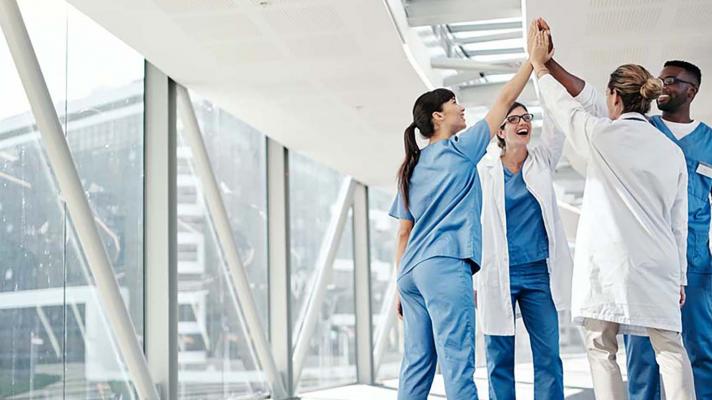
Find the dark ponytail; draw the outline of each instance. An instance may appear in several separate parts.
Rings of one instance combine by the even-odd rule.
[[[413,108],[413,122],[404,130],[404,138],[405,158],[398,171],[398,186],[405,208],[409,208],[409,194],[410,180],[414,170],[419,160],[420,152],[416,139],[416,127],[422,137],[429,138],[434,134],[435,129],[432,120],[432,113],[442,111],[442,105],[455,97],[454,93],[448,89],[440,88],[421,95],[416,101]]]
[[[419,160],[420,150],[417,144],[415,135],[416,123],[412,122],[404,131],[404,136],[405,158],[399,169],[398,176],[399,189],[406,209],[409,205],[409,182],[416,164]]]

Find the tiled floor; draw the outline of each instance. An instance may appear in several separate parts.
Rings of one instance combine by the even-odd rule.
[[[302,400],[393,400],[397,398],[397,380],[385,381],[383,386],[355,385],[308,393],[302,396]],[[587,361],[585,355],[563,356],[565,375],[565,394],[567,400],[594,400],[592,384]],[[533,399],[533,387],[532,383],[533,369],[531,364],[521,364],[516,367],[515,374],[517,381],[517,400],[528,400]],[[485,368],[479,368],[475,374],[476,382],[481,400],[488,400],[488,387]],[[442,378],[438,375],[435,379],[431,391],[430,399],[445,399],[445,393]],[[624,366],[624,355],[621,351],[619,355],[619,363]]]

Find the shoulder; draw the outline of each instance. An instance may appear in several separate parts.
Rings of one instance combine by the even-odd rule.
[[[450,139],[456,142],[460,140],[463,136],[468,135],[486,135],[489,139],[490,131],[489,126],[485,119],[481,119],[476,123],[466,128],[457,135],[454,136]]]
[[[648,121],[655,126],[665,125],[660,115],[653,115],[651,116],[647,116]]]
[[[548,160],[547,158],[549,153],[549,149],[541,143],[539,143],[530,146],[526,149],[528,150],[528,155],[527,160],[535,165],[544,163],[548,164]]]
[[[702,130],[704,130],[707,135],[712,135],[712,127],[711,127],[704,122],[700,122],[700,125],[699,125]]]
[[[665,135],[660,135],[658,130],[658,136],[657,140],[661,143],[661,146],[665,146],[667,151],[674,155],[678,160],[679,164],[681,164],[683,169],[687,169],[686,159],[685,154],[681,147]]]

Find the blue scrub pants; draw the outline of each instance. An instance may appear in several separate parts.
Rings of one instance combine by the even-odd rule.
[[[686,302],[682,309],[682,333],[683,341],[692,365],[697,400],[712,400],[712,343],[712,274],[703,274],[688,272],[688,285],[686,289]],[[633,336],[626,336],[626,342],[629,400],[660,400],[660,386],[659,371],[652,346],[647,337]]]
[[[444,380],[447,399],[476,400],[478,397],[473,375],[475,370],[475,315],[471,269],[470,264],[461,259],[444,257],[434,257],[420,263],[409,272],[398,279],[398,283],[404,322],[404,353],[401,367],[398,396],[398,400],[426,400],[431,387],[438,359]]]
[[[546,261],[526,264],[510,266],[510,287],[513,306],[518,302],[523,320],[530,337],[534,368],[534,399],[549,400],[563,400],[563,368],[559,353],[558,315],[550,293],[549,276]],[[486,335],[485,339],[489,380],[489,392],[491,400],[510,400],[516,398],[514,374],[515,358],[515,337]]]

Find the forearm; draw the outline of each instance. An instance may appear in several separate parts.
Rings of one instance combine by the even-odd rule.
[[[557,62],[552,57],[545,65],[551,75],[565,87],[569,94],[574,97],[581,93],[585,85],[585,81],[567,71]]]
[[[590,139],[596,131],[605,128],[605,124],[611,121],[607,119],[594,117],[589,113],[584,110],[580,103],[573,99],[560,82],[554,79],[549,73],[543,65],[536,65],[540,93],[542,101],[556,125],[560,127],[577,153],[585,156],[589,153]]]
[[[410,231],[408,234],[400,233],[399,234],[397,239],[394,263],[396,275],[400,265],[400,261],[404,253],[407,246]]]
[[[546,106],[546,102],[541,102],[542,107],[543,121],[541,137],[541,140],[545,147],[549,151],[550,157],[550,166],[552,170],[556,168],[562,154],[566,136],[562,129],[554,122],[549,111]]]
[[[682,176],[680,180],[678,191],[678,195],[673,213],[673,232],[676,240],[680,263],[680,273],[681,285],[687,285],[687,268],[688,264],[687,255],[688,229],[688,193],[687,189],[688,181],[685,164],[681,164]]]
[[[529,61],[525,61],[520,67],[518,71],[512,79],[503,86],[495,102],[495,106],[500,105],[508,109],[514,101],[516,101],[519,96],[528,82],[532,72],[532,66]]]
[[[508,109],[519,96],[528,82],[532,72],[532,66],[530,62],[526,61],[521,66],[513,78],[502,87],[493,105],[485,118],[490,129],[490,139],[495,133],[499,126],[506,116]]]

